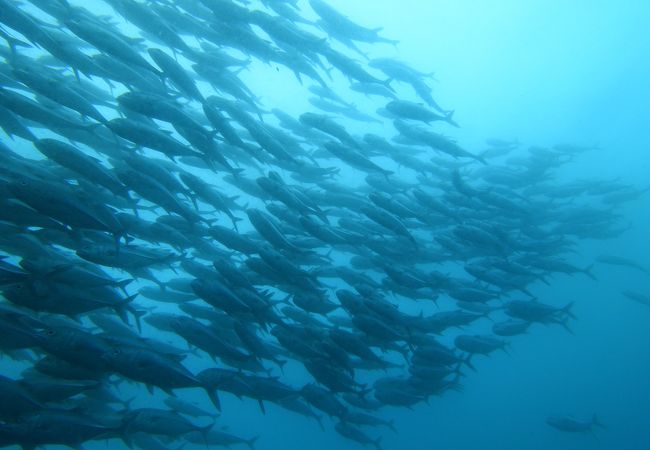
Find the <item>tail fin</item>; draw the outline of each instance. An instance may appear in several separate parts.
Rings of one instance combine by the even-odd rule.
[[[255,448],[254,444],[259,438],[259,436],[257,436],[245,441],[245,442],[251,450],[254,450]]]
[[[597,427],[605,429],[607,428],[598,418],[596,414],[593,414],[592,419],[592,424]]]
[[[394,46],[395,48],[401,42],[398,40],[383,38],[382,41]]]
[[[128,321],[127,311],[131,312],[137,320],[138,316],[135,314],[134,309],[130,304],[138,295],[137,293],[127,297],[121,300],[119,304],[113,306],[113,309],[117,314],[124,324],[129,325],[129,319]]]
[[[128,278],[119,281],[114,285],[120,289],[127,295],[125,291],[125,287],[129,284],[135,280],[132,278]]]
[[[130,295],[123,299],[119,302],[118,306],[126,306],[126,305],[131,303],[139,294],[140,293],[137,293]]]
[[[16,54],[16,47],[22,47],[29,48],[33,46],[19,39],[6,35],[7,36],[3,36],[10,48],[12,54]]]
[[[454,373],[456,374],[454,378],[460,380],[461,377],[466,375],[461,371],[462,364],[462,360],[461,362],[458,362],[453,372]]]
[[[287,361],[287,360],[274,359],[273,362],[275,362],[278,366],[283,374],[284,374],[284,366],[286,365]]]
[[[385,80],[380,80],[379,83],[380,84],[384,85],[387,88],[392,92],[394,93],[395,91],[393,87],[392,87],[390,83],[393,81],[393,78],[389,78]]]
[[[477,158],[481,158],[481,159],[485,160],[485,159],[489,154],[488,150],[487,150],[480,152],[477,156]]]
[[[453,109],[445,114],[445,121],[457,128],[460,128],[457,122],[456,123],[454,119],[453,121],[453,115],[455,111]],[[481,158],[482,160],[482,158],[479,154],[479,158]]]
[[[134,396],[126,400],[122,400],[118,403],[123,406],[123,408],[122,412],[126,413],[127,412],[130,410],[132,402],[138,397]]]
[[[378,450],[382,450],[381,445],[380,446],[382,437],[380,435],[373,443],[373,444],[377,449]]]
[[[314,417],[322,431],[325,431],[325,429],[323,425],[321,416],[316,415],[312,416]]]
[[[476,155],[468,152],[466,152],[464,156],[470,157],[480,162],[485,165],[489,165],[487,161],[484,157],[480,155]]]
[[[582,272],[593,280],[596,281],[598,281],[596,277],[593,273],[592,270],[594,266],[594,264],[592,264],[582,270]]]
[[[559,324],[566,330],[569,334],[574,335],[574,333],[568,324],[568,318],[564,318],[566,319],[556,322]]]
[[[560,310],[565,313],[565,314],[573,319],[577,319],[576,316],[572,313],[571,309],[573,306],[574,302],[571,302],[569,303]]]
[[[385,177],[387,181],[390,181],[389,176],[394,174],[395,172],[390,170],[382,169],[381,168],[381,172]]]
[[[239,231],[238,230],[237,222],[243,221],[245,219],[239,218],[231,214],[228,214],[229,218],[230,218],[232,223],[235,230],[235,231]]]
[[[221,411],[221,405],[217,390],[206,387],[203,388],[206,392],[209,398],[215,407],[218,411]]]
[[[137,329],[141,335],[142,331],[141,317],[147,314],[147,311],[135,309],[134,307],[130,306],[127,309],[133,316],[134,317]]]
[[[262,399],[258,399],[258,403],[261,411],[263,414],[266,414],[266,411],[265,406]]]
[[[471,360],[472,354],[468,354],[468,355],[463,361],[469,368],[475,372],[477,372],[477,371],[474,365],[472,364],[470,360]]]
[[[209,432],[214,426],[216,422],[211,422],[213,423],[203,426],[199,427],[198,430],[199,431],[206,442],[207,444],[207,436]]]

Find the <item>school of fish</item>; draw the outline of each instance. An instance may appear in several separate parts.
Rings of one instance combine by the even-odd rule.
[[[16,445],[25,450],[50,445],[80,446],[96,439],[142,449],[243,445],[253,448],[258,435],[241,436],[219,426],[224,395],[282,407],[362,445],[380,448],[380,427],[396,431],[388,410],[432,401],[476,374],[478,361],[514,345],[519,335],[549,327],[571,328],[573,299],[537,298],[536,288],[566,274],[595,278],[592,262],[576,262],[581,239],[612,239],[627,230],[620,208],[645,192],[619,180],[568,181],[557,174],[593,148],[562,144],[547,149],[491,138],[479,149],[461,146],[462,125],[433,98],[432,77],[395,58],[368,58],[371,48],[399,45],[375,28],[363,27],[321,0],[96,0],[103,15],[86,2],[67,0],[0,0],[0,241],[0,399],[0,447]],[[253,66],[257,72],[288,70],[296,97],[307,97],[312,109],[293,115],[264,102],[244,79]],[[601,422],[549,417],[548,424],[564,431],[587,431]],[[650,273],[637,262],[604,254],[594,263],[624,266]],[[183,399],[188,390],[202,391],[208,402],[197,404]],[[491,334],[473,332],[474,323],[492,320]],[[136,383],[135,398],[119,394],[123,382]],[[650,297],[628,290],[624,296],[650,306]],[[360,109],[349,99],[364,97],[374,108]],[[148,402],[156,389],[164,396],[164,405]],[[21,370],[8,377],[7,367]]]

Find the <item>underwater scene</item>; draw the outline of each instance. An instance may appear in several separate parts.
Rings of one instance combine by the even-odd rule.
[[[650,450],[650,192],[650,3],[642,1],[387,0],[0,0],[0,449],[158,449],[355,450]]]

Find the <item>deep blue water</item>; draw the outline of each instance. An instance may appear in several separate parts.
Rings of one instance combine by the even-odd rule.
[[[454,118],[461,126],[442,130],[476,155],[487,148],[486,139],[516,140],[522,144],[512,156],[524,156],[528,146],[578,145],[598,147],[580,155],[559,170],[550,184],[556,186],[584,180],[616,180],[643,189],[650,186],[650,120],[649,3],[641,1],[616,2],[579,0],[567,2],[470,1],[358,1],[328,0],[331,5],[366,27],[383,27],[382,35],[399,40],[399,45],[358,44],[371,57],[395,57],[422,71],[434,73],[433,96],[445,108],[455,110]],[[530,288],[539,300],[559,307],[573,301],[576,318],[570,324],[572,335],[560,326],[533,325],[525,336],[512,337],[509,351],[474,357],[476,372],[467,369],[460,392],[449,391],[411,409],[385,407],[377,415],[394,421],[398,434],[384,428],[365,428],[372,437],[382,436],[382,449],[498,450],[595,449],[644,450],[650,448],[650,307],[626,299],[620,292],[630,290],[650,295],[650,275],[627,268],[595,263],[595,281],[581,274],[552,274],[547,285],[536,281]],[[334,432],[334,421],[324,418],[325,432],[316,423],[267,403],[267,413],[262,415],[256,401],[222,394],[223,411],[215,425],[243,437],[261,436],[254,447],[260,450],[359,448]],[[567,259],[581,268],[591,265],[600,254],[619,255],[650,268],[650,198],[647,194],[616,208],[622,234],[606,239],[580,239]],[[305,111],[317,111],[307,102],[309,81],[301,85],[287,68],[254,60],[239,76],[258,97],[263,109],[280,108],[297,117]],[[546,425],[547,416],[569,414],[588,420],[595,413],[607,427],[591,433],[564,433]],[[330,86],[360,110],[371,114],[386,102],[349,91],[345,77],[333,71]],[[162,406],[163,394],[158,389],[152,397],[141,386],[121,384],[120,397],[137,396],[131,407]],[[338,118],[353,135],[373,132],[389,139],[396,134],[389,120],[372,125]],[[282,375],[275,367],[273,374],[298,388],[311,379],[299,364],[291,360]],[[340,164],[339,182],[354,192],[362,184],[360,172],[330,158],[327,165]],[[210,180],[227,194],[240,195],[239,206],[261,207],[263,203],[236,190],[216,176]],[[26,141],[0,134],[0,140],[19,154],[42,159]],[[437,311],[431,302],[422,306],[401,297],[387,294],[388,298],[412,314]],[[397,173],[395,179],[417,185],[415,173],[390,161],[378,160]],[[209,400],[198,390],[178,390],[178,396],[210,409]],[[16,377],[27,365],[4,358],[0,363],[3,375]],[[208,357],[190,355],[185,365],[194,372],[211,364]],[[184,346],[183,340],[145,326],[145,335]],[[467,328],[473,333],[488,333],[493,322],[484,318]],[[102,2],[93,0],[82,5],[96,13],[115,14]],[[418,102],[408,87],[400,86],[397,94]],[[440,339],[450,345],[459,330],[452,330]],[[454,304],[442,294],[439,307],[450,309]],[[160,311],[175,311],[173,305],[152,303]],[[127,33],[135,34],[135,28],[114,17]],[[106,448],[105,442],[85,443],[84,448]],[[306,17],[314,17],[306,1],[300,3]],[[345,256],[334,254],[335,264],[348,264]],[[253,227],[244,219],[239,230],[248,233]],[[122,442],[112,439],[107,448],[122,448]],[[128,288],[133,291],[149,283],[141,280]],[[366,377],[368,382],[383,374],[377,372]],[[575,202],[576,207],[590,204],[583,199]],[[455,274],[460,268],[453,266],[444,268]],[[159,277],[175,277],[167,269]],[[328,281],[335,287],[345,287],[345,283]],[[114,94],[125,92],[124,86],[117,86]],[[253,170],[249,178],[263,175]],[[205,447],[186,444],[185,449]]]

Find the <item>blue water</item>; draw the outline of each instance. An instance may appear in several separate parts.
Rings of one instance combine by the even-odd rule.
[[[398,46],[358,44],[370,57],[395,57],[422,71],[434,73],[433,96],[442,107],[454,110],[459,129],[446,128],[443,132],[477,155],[486,148],[486,138],[517,140],[523,146],[551,146],[564,143],[598,147],[560,169],[554,183],[559,184],[582,180],[617,179],[641,189],[650,186],[650,61],[647,54],[650,47],[650,3],[638,0],[614,1],[458,1],[384,0],[361,1],[327,0],[331,5],[365,27],[383,27],[382,35],[399,40]],[[449,391],[411,409],[385,407],[378,415],[395,421],[397,434],[385,428],[363,429],[372,437],[382,436],[381,445],[385,450],[548,450],[646,450],[650,448],[650,307],[625,299],[620,291],[633,290],[650,295],[650,276],[627,268],[596,264],[594,271],[597,281],[580,274],[572,276],[556,274],[549,278],[550,286],[535,282],[532,289],[540,301],[560,306],[575,301],[572,335],[560,326],[533,325],[526,335],[513,338],[509,354],[501,352],[473,359],[477,370],[462,378],[462,392]],[[334,432],[334,421],[324,418],[325,432],[314,422],[268,403],[266,415],[261,413],[256,401],[222,394],[223,412],[216,420],[218,427],[244,437],[259,436],[257,450],[352,449],[360,447]],[[569,260],[580,267],[588,266],[601,254],[617,254],[650,268],[650,194],[617,208],[624,234],[606,240],[582,239]],[[255,61],[239,75],[260,98],[264,109],[278,107],[296,116],[316,109],[307,102],[309,81],[302,87],[288,69]],[[569,414],[588,420],[595,413],[607,427],[591,433],[566,434],[546,425],[547,416]],[[331,88],[369,114],[384,104],[348,90],[344,76],[332,72]],[[160,390],[152,397],[141,387],[122,385],[122,398],[137,395],[132,407],[162,406]],[[368,124],[341,119],[352,134],[372,132],[389,138],[395,134],[390,123]],[[290,362],[285,374],[273,373],[297,388],[311,379],[297,363]],[[35,156],[27,142],[0,134],[0,140],[20,153]],[[178,390],[178,396],[210,409],[211,405],[201,391]],[[360,174],[341,163],[340,183],[357,186]],[[6,360],[0,362],[3,374],[15,377],[26,366]],[[90,11],[114,14],[102,1],[82,2]],[[146,327],[147,335],[184,345],[184,341]],[[193,371],[206,367],[207,358],[190,357],[186,365]],[[412,172],[392,166],[401,181],[417,182]],[[488,332],[492,323],[484,319],[468,328],[473,332]],[[399,87],[397,93],[417,102],[409,87]],[[241,203],[260,208],[261,201],[243,196]],[[84,444],[86,449],[107,448],[104,441]],[[417,313],[419,307],[404,300],[403,308]],[[306,16],[314,17],[306,2],[299,2]],[[110,440],[108,448],[123,448],[122,441]],[[248,232],[253,228],[245,221],[241,229]],[[133,26],[122,24],[125,31],[133,33]],[[161,303],[158,310],[174,309]],[[185,445],[188,450],[205,446]],[[167,270],[162,276],[175,276]]]

